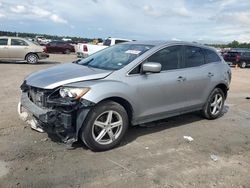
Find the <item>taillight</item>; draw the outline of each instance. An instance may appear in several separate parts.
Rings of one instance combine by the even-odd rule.
[[[88,52],[88,50],[87,45],[83,45],[83,52]]]
[[[240,61],[240,55],[238,53],[236,56],[236,62]]]

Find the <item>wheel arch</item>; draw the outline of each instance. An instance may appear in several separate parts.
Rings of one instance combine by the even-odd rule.
[[[227,97],[228,88],[226,84],[222,83],[219,84],[214,87],[216,88],[220,88],[223,92],[226,99]]]
[[[131,123],[133,116],[133,108],[129,101],[121,97],[113,96],[114,97],[109,97],[102,100],[97,103],[98,104],[105,101],[113,101],[119,104],[124,107],[124,108],[126,111],[128,115],[129,120]]]
[[[121,105],[126,111],[128,115],[129,123],[131,124],[133,117],[133,113],[134,111],[132,106],[130,102],[127,100],[121,97],[115,96],[111,96],[113,97],[107,97],[101,100],[93,105],[95,106],[106,101],[112,101],[117,103]],[[83,124],[86,120],[90,114],[91,113],[91,109],[87,110],[80,110],[78,114],[77,115],[77,127],[76,134],[78,138],[80,131],[83,127]]]

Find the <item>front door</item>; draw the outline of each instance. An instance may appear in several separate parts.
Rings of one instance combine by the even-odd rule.
[[[138,118],[134,121],[140,122],[144,122],[162,118],[169,116],[167,115],[178,113],[179,109],[185,108],[186,103],[185,82],[185,72],[180,67],[182,60],[182,46],[176,45],[178,46],[173,46],[162,49],[151,56],[145,62],[159,62],[162,66],[162,70],[160,73],[156,73],[136,74],[136,72],[131,72],[132,74],[127,77],[126,80],[131,86],[131,83],[135,89],[136,87],[136,98],[132,101],[136,101],[136,106],[137,108],[134,116]]]

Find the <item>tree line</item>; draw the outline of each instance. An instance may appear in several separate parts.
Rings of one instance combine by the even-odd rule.
[[[32,38],[32,39],[36,37],[37,36],[42,36],[48,39],[55,40],[62,40],[64,38],[69,38],[73,41],[71,42],[88,42],[86,43],[91,42],[95,39],[87,38],[79,37],[62,36],[53,35],[43,34],[34,33],[18,32],[2,31],[0,31],[0,36],[16,36],[26,38]],[[96,39],[94,40],[102,41],[102,39],[98,38],[99,39]]]
[[[72,37],[68,36],[62,36],[43,34],[33,33],[19,32],[1,31],[0,32],[0,36],[17,36],[27,38],[34,38],[37,36],[42,36],[48,39],[55,40],[62,40],[62,38],[69,38],[73,41],[72,42],[78,43],[79,42],[87,42],[87,43],[95,41],[102,42],[102,39],[100,38],[93,39],[93,38]],[[209,46],[212,46],[218,48],[250,48],[250,43],[241,43],[235,40],[230,43],[226,44],[209,44]]]
[[[218,48],[250,48],[250,43],[246,43],[245,41],[245,43],[241,43],[235,40],[230,43],[226,44],[212,44],[208,46],[212,46]]]

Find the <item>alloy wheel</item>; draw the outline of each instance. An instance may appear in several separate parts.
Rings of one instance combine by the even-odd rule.
[[[245,68],[246,66],[246,62],[242,62],[241,64],[241,68]]]
[[[122,131],[123,125],[123,121],[121,116],[118,112],[111,110],[104,112],[96,118],[92,127],[92,135],[95,141],[100,144],[102,145],[106,145],[111,143],[115,141],[120,135]]]
[[[212,100],[212,103],[210,105],[210,110],[212,115],[217,115],[221,110],[223,103],[223,97],[220,93],[216,93],[218,94],[215,94]]]
[[[31,54],[27,56],[27,62],[32,64],[37,63],[37,56],[33,54]]]

